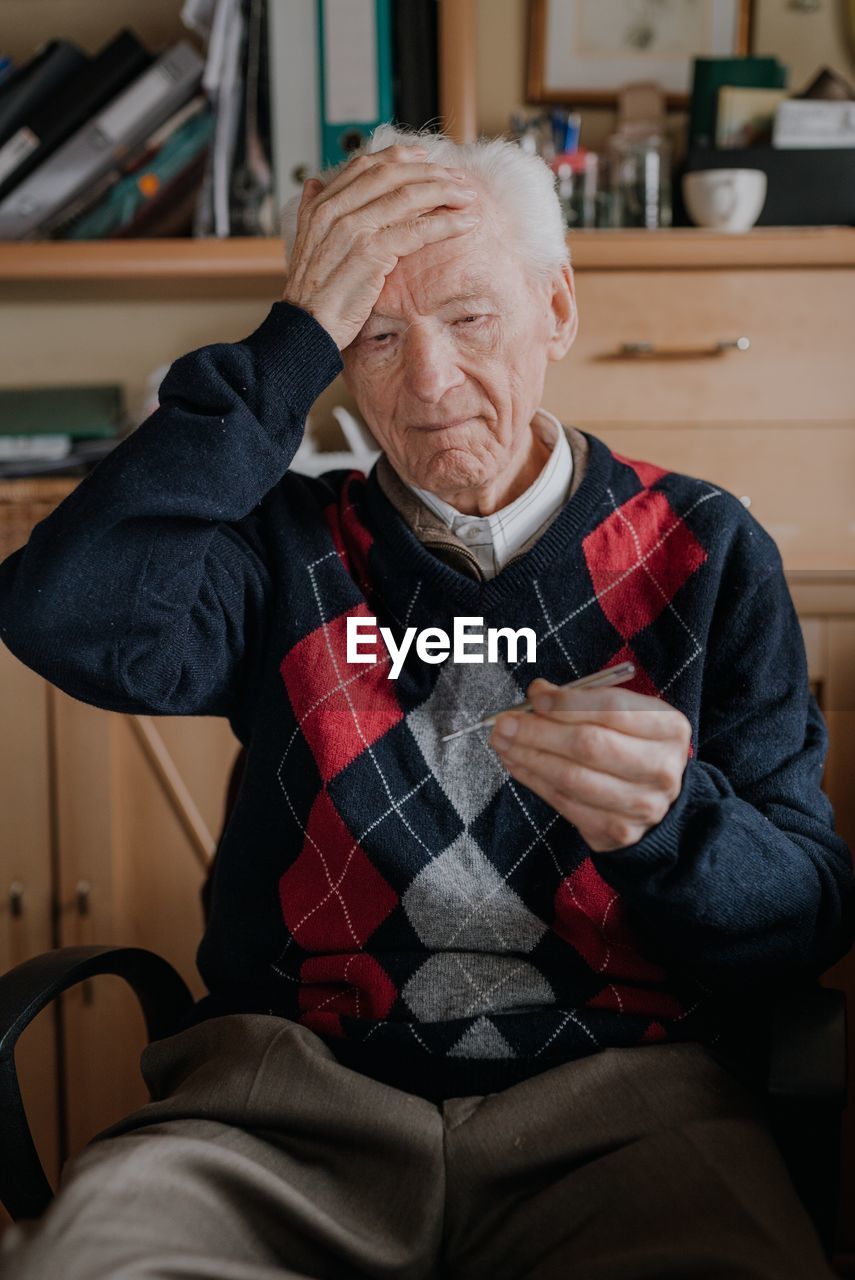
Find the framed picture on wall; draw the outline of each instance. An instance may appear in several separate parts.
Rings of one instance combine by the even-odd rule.
[[[614,105],[619,87],[630,82],[655,81],[661,85],[669,108],[685,108],[688,104],[694,56],[743,56],[749,53],[752,0],[529,0],[529,51],[526,99],[530,102]]]

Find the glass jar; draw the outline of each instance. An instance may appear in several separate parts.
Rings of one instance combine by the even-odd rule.
[[[609,176],[611,225],[615,227],[636,227],[647,228],[670,227],[672,223],[671,179],[671,149],[669,139],[660,132],[640,133],[627,129],[618,131],[609,138],[607,151]]]

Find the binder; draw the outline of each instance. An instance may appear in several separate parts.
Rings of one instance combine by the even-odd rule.
[[[688,147],[715,146],[716,120],[719,88],[725,86],[786,89],[788,69],[773,56],[750,56],[746,57],[696,57],[693,61],[693,80],[689,106]]]
[[[318,43],[322,162],[324,166],[340,163],[362,144],[377,125],[393,119],[393,90],[391,0],[318,0]]]
[[[419,129],[432,124],[438,128],[438,0],[393,0],[392,14],[393,58],[394,65],[393,84],[393,101],[395,118],[399,124]]]
[[[120,33],[78,72],[67,79],[58,90],[36,109],[0,149],[0,199],[6,194],[154,60],[133,33],[126,30]]]
[[[158,193],[162,187],[181,175],[208,145],[213,127],[213,120],[204,95],[200,95],[182,109],[145,146],[153,152],[121,177],[105,198],[75,221],[65,232],[63,238],[77,240],[101,239],[115,236],[134,221],[144,204]]]
[[[163,185],[153,197],[144,204],[131,222],[113,232],[112,239],[137,238],[184,237],[192,234],[194,211],[205,169],[206,153],[202,152],[177,176]]]
[[[44,45],[28,63],[12,73],[11,80],[4,84],[0,105],[0,144],[4,143],[27,118],[34,111],[72,75],[81,70],[90,59],[77,45],[65,40],[53,40]]]
[[[200,83],[204,66],[202,59],[187,41],[181,40],[94,117],[0,202],[0,239],[20,239],[47,230],[63,217],[63,209],[92,184],[100,180],[196,91]]]
[[[229,188],[229,234],[234,235],[275,235],[278,229],[274,193],[274,181],[270,153],[269,122],[269,86],[267,40],[268,21],[266,0],[249,0],[243,56],[242,103]]]
[[[321,167],[320,117],[317,49],[318,45],[317,0],[268,0],[268,55],[271,145],[276,201],[279,208],[293,196],[301,194],[303,182]]]
[[[194,217],[194,235],[224,237],[230,235],[230,189],[243,101],[243,80],[242,57],[246,34],[245,5],[239,0],[211,0],[211,20],[202,85],[212,104],[214,112],[214,138],[208,153],[205,175]]]

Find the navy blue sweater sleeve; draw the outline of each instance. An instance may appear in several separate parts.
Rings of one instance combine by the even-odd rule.
[[[835,830],[831,803],[820,788],[828,741],[826,725],[809,686],[803,637],[776,546],[755,520],[746,514],[742,540],[747,546],[720,586],[715,621],[710,631],[704,671],[701,725],[696,754],[687,762],[681,792],[662,822],[635,844],[613,852],[593,855],[599,871],[625,898],[654,945],[713,990],[734,990],[821,973],[851,948],[855,926],[855,883],[850,850]]]
[[[75,698],[117,712],[234,717],[247,672],[261,651],[273,591],[255,510],[287,470],[300,443],[310,405],[343,367],[333,336],[306,311],[283,301],[274,303],[259,327],[244,341],[209,345],[176,359],[160,387],[158,410],[109,454],[31,532],[28,542],[0,563],[0,638],[23,663]]]

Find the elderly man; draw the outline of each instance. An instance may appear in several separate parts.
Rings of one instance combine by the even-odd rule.
[[[768,1130],[754,1078],[765,1004],[776,985],[825,970],[851,945],[852,863],[819,785],[828,735],[807,683],[803,644],[774,543],[736,499],[714,485],[615,455],[599,438],[561,423],[540,405],[547,362],[564,357],[577,333],[576,301],[559,207],[547,166],[500,138],[458,148],[446,138],[381,128],[363,155],[309,183],[285,222],[289,253],[284,297],[244,342],[212,345],[178,359],[164,381],[158,411],[96,468],[0,567],[0,634],[14,654],[72,696],[118,712],[226,716],[248,751],[245,775],[219,851],[199,966],[209,990],[186,1025],[146,1049],[141,1063],[152,1101],[101,1134],[65,1168],[59,1196],[43,1218],[7,1236],[0,1274],[4,1277],[330,1277],[638,1280],[665,1277],[818,1277],[831,1274]],[[289,471],[310,405],[340,371],[383,452],[369,475],[340,469],[312,479]],[[536,636],[535,656],[440,653],[428,642],[472,621]],[[623,661],[635,664],[634,682],[620,689],[562,690],[571,679]],[[501,715],[492,731],[444,736],[528,695],[535,709]],[[390,643],[364,644],[372,626]],[[347,649],[354,619],[363,643]]]

